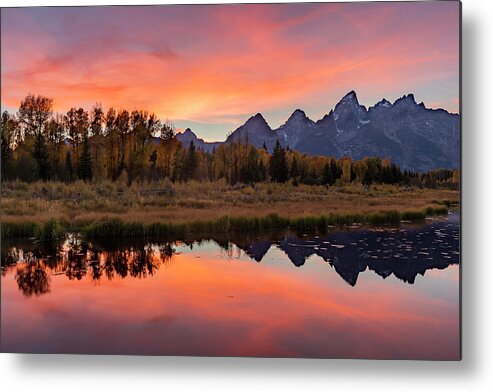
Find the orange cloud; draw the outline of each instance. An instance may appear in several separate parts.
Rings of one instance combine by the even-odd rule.
[[[276,124],[279,120],[274,113],[285,113],[299,106],[314,118],[325,113],[349,90],[356,89],[363,103],[370,104],[383,97],[394,99],[408,92],[414,92],[417,98],[457,112],[459,40],[458,4],[454,2],[429,3],[318,4],[131,7],[28,9],[10,9],[2,13],[2,106],[17,107],[21,99],[30,92],[54,97],[56,110],[64,111],[73,106],[89,107],[98,100],[106,107],[144,108],[155,111],[159,116],[183,122],[190,121],[206,124],[215,122],[223,137],[237,119],[239,124],[252,113],[261,111]]]

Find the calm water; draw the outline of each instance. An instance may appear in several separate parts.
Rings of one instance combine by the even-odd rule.
[[[60,244],[25,242],[2,243],[1,316],[1,351],[14,352],[242,356],[432,359],[458,359],[460,354],[459,310],[459,223],[456,214],[446,219],[438,219],[420,227],[404,225],[396,228],[371,228],[353,227],[320,235],[273,233],[261,237],[175,242],[147,240],[134,243],[103,245],[86,242],[75,235]]]

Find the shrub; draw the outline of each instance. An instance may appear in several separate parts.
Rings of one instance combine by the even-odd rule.
[[[39,239],[46,240],[53,240],[63,238],[65,234],[65,230],[61,224],[55,219],[49,219],[48,221],[44,222],[42,226],[38,227],[36,235]]]

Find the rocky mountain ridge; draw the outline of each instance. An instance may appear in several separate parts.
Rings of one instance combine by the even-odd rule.
[[[297,108],[282,126],[273,130],[259,112],[253,116],[229,135],[224,143],[245,142],[260,148],[265,144],[271,152],[277,140],[284,146],[306,154],[332,156],[338,158],[347,156],[357,160],[369,156],[389,158],[403,168],[418,171],[426,171],[439,168],[457,169],[460,165],[460,116],[441,109],[429,109],[422,103],[417,103],[413,94],[404,95],[393,103],[384,98],[373,106],[367,108],[359,103],[356,93],[350,90],[337,104],[334,109],[317,121],[309,119],[303,110]],[[222,142],[208,143],[199,138],[188,128],[184,133],[177,134],[178,139],[187,147],[192,139],[197,147],[209,152],[218,147]]]

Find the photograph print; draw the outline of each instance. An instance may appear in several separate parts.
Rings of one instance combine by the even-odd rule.
[[[413,1],[195,5],[14,7],[1,9],[1,330],[0,351],[10,353],[368,359],[460,361],[461,357],[460,268],[461,103],[460,99],[461,5],[458,1]]]

